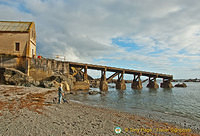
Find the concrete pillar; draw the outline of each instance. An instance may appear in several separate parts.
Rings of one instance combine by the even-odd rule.
[[[171,79],[163,79],[163,83],[160,84],[160,87],[163,88],[173,88],[173,86],[171,82]]]
[[[84,72],[83,76],[84,82],[90,83],[89,82],[87,72],[87,64],[84,68]]]
[[[152,88],[156,89],[160,87],[159,86],[156,81],[156,77],[155,76],[152,80],[151,77],[149,77],[149,82],[147,86],[148,88]]]
[[[126,90],[126,86],[125,82],[123,78],[125,72],[123,71],[121,74],[121,76],[118,75],[118,79],[116,85],[116,89],[122,90]]]
[[[117,81],[116,85],[116,89],[121,90],[126,90],[126,87],[125,80],[120,80],[122,81]]]
[[[101,91],[108,91],[108,84],[106,80],[106,67],[105,69],[101,71],[101,76],[102,74],[101,78],[100,85],[99,87]]]
[[[143,88],[142,86],[142,82],[140,78],[141,74],[140,76],[140,73],[136,79],[136,75],[134,75],[134,78],[131,86],[133,90],[134,89],[135,89],[139,90]]]

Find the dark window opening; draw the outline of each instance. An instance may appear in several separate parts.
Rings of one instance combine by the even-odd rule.
[[[20,50],[20,43],[15,43],[15,50],[18,51]]]

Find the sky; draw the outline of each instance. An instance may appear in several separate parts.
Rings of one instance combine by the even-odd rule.
[[[152,72],[169,74],[173,75],[175,79],[182,78],[200,78],[200,13],[200,0],[170,0],[166,1],[162,0],[79,0],[0,0],[0,20],[25,21],[34,21],[36,25],[37,41],[37,54],[49,58],[53,58],[57,55],[64,56],[66,60],[84,63],[89,63],[117,67]],[[96,74],[92,70],[91,74]]]

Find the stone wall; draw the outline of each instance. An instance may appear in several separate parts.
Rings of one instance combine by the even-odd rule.
[[[14,55],[0,55],[0,67],[13,68],[17,69],[23,72],[23,73],[27,73],[28,64],[28,60],[24,57],[18,57]]]
[[[44,58],[38,59],[33,58],[32,60],[31,58],[30,65],[30,69],[29,67],[30,71],[31,71],[35,69],[36,70],[45,71],[49,74],[48,75],[56,73],[61,73],[67,75],[69,75],[69,63],[61,61],[57,61],[52,59],[48,59]]]
[[[63,82],[68,84],[70,88],[70,90],[85,90],[89,89],[89,82],[87,83],[83,81],[82,80],[77,83],[77,79],[71,75],[70,76],[70,72],[69,63],[67,62],[59,61],[51,59],[41,58],[42,59],[36,58],[26,58],[8,55],[3,55],[5,56],[0,57],[0,67],[11,68],[17,69],[31,77],[34,81],[42,81],[46,84],[47,80],[52,79],[53,82],[54,79],[52,78],[60,78],[63,80],[57,83],[59,83]],[[48,83],[51,82],[51,81],[48,81]],[[84,77],[79,77],[82,78]]]

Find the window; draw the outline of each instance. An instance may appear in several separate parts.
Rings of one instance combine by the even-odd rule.
[[[21,43],[17,42],[15,44],[15,50],[18,51],[20,50],[20,44]]]

